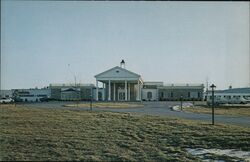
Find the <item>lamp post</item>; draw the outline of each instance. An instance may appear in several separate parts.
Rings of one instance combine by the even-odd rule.
[[[90,98],[91,96],[90,103],[90,109],[92,112],[92,104],[93,92],[93,88],[91,88],[91,93]]]
[[[76,85],[71,87],[75,88],[75,94],[74,92],[75,96],[76,105],[78,108],[78,104],[80,100],[81,96],[81,88],[79,92],[79,97],[78,94],[77,86],[76,79],[76,75],[72,72],[70,68],[70,64],[68,64],[69,69],[70,73],[74,76],[74,83],[75,81],[74,85]],[[80,82],[79,84],[79,89],[80,87]]]
[[[76,102],[77,108],[79,103],[80,97],[80,93],[79,91],[79,95],[78,97],[78,92],[76,80],[76,76],[74,76],[75,84],[75,92]]]
[[[183,96],[181,94],[180,98],[181,104],[181,112],[183,110],[182,107]]]
[[[214,125],[214,88],[216,88],[216,87],[213,83],[210,87],[212,88],[212,125]]]

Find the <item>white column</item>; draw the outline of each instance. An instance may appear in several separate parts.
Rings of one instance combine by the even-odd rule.
[[[98,101],[98,80],[96,80],[96,101]]]
[[[128,99],[130,102],[130,84],[128,82]]]
[[[103,85],[103,92],[102,99],[104,102],[105,98],[105,93],[104,82]]]
[[[140,89],[139,92],[140,92],[139,99],[141,102],[141,84],[139,84]]]
[[[127,101],[127,81],[125,79],[125,101]]]
[[[108,99],[110,102],[111,98],[111,83],[109,79],[109,90]]]
[[[115,82],[113,88],[114,88],[113,97],[113,101],[117,100],[116,99],[115,88]]]
[[[139,85],[139,81],[138,79],[137,90],[137,100],[139,100],[140,89]]]

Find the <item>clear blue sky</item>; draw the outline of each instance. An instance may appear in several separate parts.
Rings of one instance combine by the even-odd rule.
[[[249,28],[249,2],[130,2],[121,2],[45,1],[1,1],[1,89],[41,87],[47,86],[51,83],[65,83],[74,82],[74,74],[77,78],[77,82],[86,83],[95,83],[94,75],[118,65],[123,58],[126,62],[126,68],[141,75],[144,81],[162,81],[166,83],[205,83],[207,76],[210,83],[216,84],[219,89],[227,88],[230,84],[234,87],[244,87],[249,86],[250,75]]]

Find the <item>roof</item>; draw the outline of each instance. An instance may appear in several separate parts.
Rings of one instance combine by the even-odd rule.
[[[166,84],[168,85],[164,84],[164,86],[158,88],[161,89],[203,89],[204,87],[204,85],[202,84]]]
[[[220,93],[250,93],[250,87],[246,88],[238,88],[228,89],[220,91]]]
[[[164,83],[162,82],[154,82],[152,81],[148,82],[149,81],[145,82],[142,84],[147,85],[152,85],[163,86]]]
[[[122,77],[120,78],[133,77],[139,78],[141,77],[140,75],[130,71],[124,68],[118,67],[120,66],[116,66],[112,68],[96,75],[95,74],[95,78],[102,78],[102,77],[104,78],[113,77],[117,78]]]
[[[179,86],[183,86],[181,87],[185,86],[187,87],[190,86],[199,86],[199,87],[203,86],[204,88],[204,85],[199,83],[178,83],[174,84],[164,84],[164,86],[170,86],[168,87],[172,86],[176,86],[174,87]]]
[[[247,88],[235,88],[223,90],[215,90],[215,93],[245,93],[243,94],[248,93],[250,94],[250,87],[245,87]],[[213,91],[210,90],[207,92],[211,93]]]
[[[64,84],[58,83],[57,83],[50,84],[50,87],[76,87],[74,86],[80,87],[78,86],[83,87],[91,87],[95,85],[93,84],[85,84],[79,83],[81,84],[77,83],[78,84],[70,83],[64,83],[66,84],[62,83]]]
[[[69,88],[65,90],[62,90],[62,92],[75,92],[79,91],[79,90],[71,88]]]

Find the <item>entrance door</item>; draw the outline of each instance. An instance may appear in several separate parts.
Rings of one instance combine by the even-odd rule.
[[[125,101],[125,90],[123,89],[118,89],[118,101]]]
[[[147,97],[148,101],[151,101],[152,97],[152,92],[147,92]]]
[[[120,101],[124,101],[125,99],[125,92],[119,92],[118,100]]]

